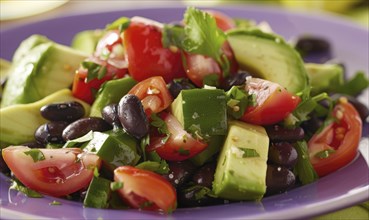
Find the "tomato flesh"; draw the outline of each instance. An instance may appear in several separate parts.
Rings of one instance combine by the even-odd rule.
[[[162,42],[162,37],[161,26],[155,22],[151,22],[147,20],[132,18],[130,25],[124,32],[123,37],[123,41],[127,56],[129,73],[135,80],[140,81],[153,76],[162,76],[167,83],[176,78],[180,78],[186,76],[182,64],[181,56],[180,52],[163,47]]]
[[[163,137],[159,136],[150,136],[150,145],[148,149],[151,151],[155,150],[159,155],[163,159],[171,161],[180,161],[188,159],[196,155],[201,152],[206,148],[208,144],[194,138],[189,133],[185,131],[180,123],[174,116],[169,113],[164,112],[160,116],[166,124],[170,135],[169,139],[163,142]]]
[[[299,97],[292,94],[278,84],[273,82],[257,78],[253,78],[246,80],[245,90],[254,95],[256,100],[256,105],[248,108],[240,120],[254,124],[261,125],[271,125],[281,121],[291,113],[297,106],[301,100]]]
[[[99,168],[101,164],[101,160],[97,155],[88,153],[83,153],[81,149],[77,148],[61,149],[36,149],[44,154],[45,160],[34,161],[32,157],[24,153],[32,149],[24,146],[11,146],[2,150],[2,155],[5,162],[19,180],[26,186],[41,193],[58,197],[70,194],[88,186],[93,176],[94,168]]]
[[[128,203],[131,207],[139,209],[161,211],[167,213],[172,212],[176,207],[176,194],[175,190],[171,184],[165,179],[161,176],[153,172],[136,168],[129,166],[122,166],[114,169],[114,182],[123,182],[123,187],[117,190],[122,199]]]
[[[320,132],[314,135],[308,142],[310,160],[314,168],[319,176],[324,176],[335,171],[351,162],[357,154],[362,131],[362,122],[358,113],[354,107],[346,101],[342,101],[334,107],[333,115],[336,120],[331,123]],[[318,154],[325,151],[332,151],[326,156],[320,158]]]

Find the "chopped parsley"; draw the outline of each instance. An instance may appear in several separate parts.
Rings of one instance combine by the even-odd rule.
[[[169,173],[169,166],[166,161],[161,159],[158,163],[158,161],[145,161],[137,165],[136,164],[136,168],[147,170],[155,172],[159,174],[165,174]]]
[[[258,157],[260,157],[260,155],[255,149],[247,148],[239,148],[239,147],[237,148],[243,152],[242,158]]]
[[[22,184],[19,180],[14,179],[13,181],[12,179],[12,183],[9,189],[13,189],[23,193],[24,194],[28,197],[33,198],[42,198],[43,196],[39,193],[31,189],[30,189]]]
[[[141,139],[140,146],[141,153],[143,157],[144,162],[147,158],[146,153],[146,146],[148,146],[150,142],[150,137],[148,134],[147,136]]]
[[[86,81],[87,83],[94,79],[102,79],[105,75],[107,71],[106,67],[98,64],[91,61],[83,61],[81,64],[84,69],[87,69],[88,72],[87,73]]]
[[[336,151],[332,149],[328,149],[324,150],[317,152],[314,156],[320,159],[328,158],[331,154],[335,153]]]
[[[32,150],[25,151],[24,154],[25,154],[32,157],[33,161],[36,162],[40,161],[45,160],[45,157],[43,153],[38,149],[30,149]]]
[[[110,185],[111,190],[114,191],[118,190],[122,188],[123,188],[124,185],[123,182],[111,182]]]
[[[307,144],[305,141],[299,141],[294,144],[294,146],[298,154],[298,158],[297,163],[294,168],[294,173],[299,179],[303,185],[311,183],[315,181],[319,178],[311,163],[310,163]]]
[[[62,203],[58,201],[55,200],[50,203],[48,204],[51,205],[62,205]]]
[[[118,29],[120,33],[121,33],[129,27],[130,23],[131,22],[129,18],[125,17],[120,17],[122,18],[119,18],[110,24],[109,23],[106,27],[106,30],[114,30]]]
[[[163,120],[156,114],[152,114],[151,116],[152,122],[150,124],[155,127],[156,127],[159,133],[162,134],[167,135],[162,139],[162,143],[166,143],[170,136],[171,135],[169,131],[168,130],[167,125],[164,120]]]
[[[178,153],[183,156],[188,156],[190,153],[190,151],[186,149],[185,149],[182,147],[181,146],[178,150]]]

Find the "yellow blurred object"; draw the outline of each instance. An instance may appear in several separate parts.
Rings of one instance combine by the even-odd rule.
[[[360,0],[310,0],[280,0],[282,4],[288,7],[300,8],[309,9],[313,9],[326,10],[336,12],[343,12],[349,10],[353,6],[358,3],[362,1]]]

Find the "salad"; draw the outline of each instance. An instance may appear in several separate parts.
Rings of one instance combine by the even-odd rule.
[[[178,23],[164,24],[138,17],[128,18],[123,17],[108,25],[105,30],[87,31],[77,34],[71,48],[57,44],[42,36],[36,35],[25,40],[15,52],[2,96],[1,121],[2,172],[9,174],[14,179],[12,187],[36,198],[44,194],[80,201],[87,207],[120,209],[128,207],[169,213],[179,207],[203,206],[248,200],[257,200],[307,184],[344,166],[355,158],[361,134],[362,122],[368,115],[366,107],[353,98],[369,85],[365,75],[359,72],[351,80],[343,80],[344,69],[341,64],[331,63],[329,42],[311,37],[302,38],[293,46],[267,27],[248,20],[234,19],[215,11],[202,11],[191,7],[185,12],[184,20]]]

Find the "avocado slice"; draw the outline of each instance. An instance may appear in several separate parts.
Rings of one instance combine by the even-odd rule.
[[[22,58],[28,54],[29,54],[30,50],[39,45],[44,43],[53,42],[44,36],[35,34],[36,35],[32,35],[26,39],[22,41],[18,48],[16,50],[13,56],[12,61],[13,62],[17,62],[22,59]]]
[[[134,79],[130,77],[125,77],[127,78],[124,78],[108,81],[102,85],[102,86],[99,90],[95,101],[94,102],[91,107],[91,111],[90,116],[98,117],[102,117],[101,114],[102,109],[106,106],[113,103],[118,103],[123,96],[128,93],[131,88],[137,83]]]
[[[225,91],[218,89],[191,89],[187,90],[182,90],[180,93],[171,105],[171,112],[178,120],[183,126],[185,130],[192,132],[199,131],[203,135],[207,136],[218,135],[225,135],[227,132],[227,109]]]
[[[90,108],[88,104],[80,100],[73,97],[71,91],[68,89],[63,89],[52,94],[36,102],[28,104],[19,104],[6,107],[0,109],[0,133],[1,133],[0,137],[1,147],[3,147],[9,144],[20,144],[32,141],[34,140],[34,132],[40,125],[45,124],[47,120],[42,117],[40,113],[40,108],[45,105],[52,103],[64,102],[73,101],[77,101],[81,103],[84,107],[86,112],[86,116],[88,115]]]
[[[290,92],[296,94],[305,90],[308,85],[308,77],[304,65],[304,63],[297,51],[284,41],[282,37],[272,34],[265,33],[258,29],[251,29],[238,29],[232,30],[227,33],[229,43],[234,53],[236,59],[241,69],[247,70],[251,75],[271,81],[279,84],[285,88]]]
[[[93,54],[95,50],[99,40],[102,38],[105,33],[105,31],[103,30],[98,29],[94,30],[88,30],[82,31],[76,34],[72,40],[71,47],[82,52],[88,53],[89,54]]]
[[[213,191],[215,195],[221,198],[232,200],[260,200],[266,192],[266,179],[269,139],[267,133],[263,127],[245,123],[240,121],[231,121],[229,124],[229,128],[227,136],[219,157],[213,183]]]
[[[311,90],[312,95],[317,94],[324,91],[329,92],[334,91],[334,89],[338,86],[342,86],[344,82],[344,72],[342,66],[341,66],[337,64],[322,64],[310,63],[306,63],[305,66],[306,69],[309,77],[312,89]]]
[[[4,89],[1,106],[4,107],[15,104],[22,104],[34,102],[43,98],[58,90],[70,87],[73,81],[75,71],[86,57],[86,55],[68,47],[51,42],[40,44],[29,50],[28,53],[13,63],[9,71],[9,77]]]

